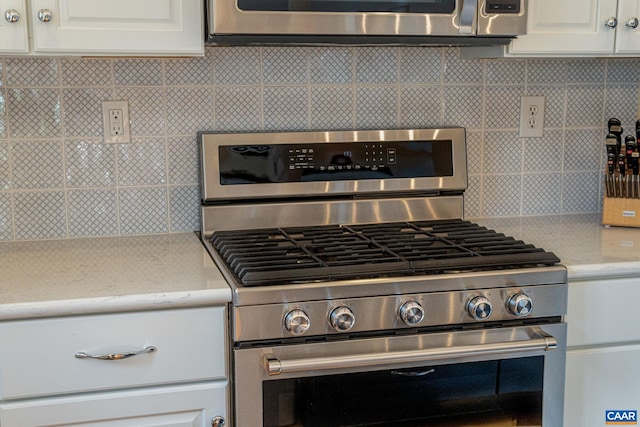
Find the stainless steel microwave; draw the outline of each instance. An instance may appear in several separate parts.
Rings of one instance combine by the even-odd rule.
[[[508,44],[512,38],[526,33],[526,22],[527,0],[207,0],[208,44],[278,44],[282,43],[305,44],[387,44],[456,45],[463,46]]]

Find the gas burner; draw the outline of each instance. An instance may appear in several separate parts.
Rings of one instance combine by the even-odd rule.
[[[555,264],[560,261],[555,255],[513,238],[467,221],[460,220],[430,221],[295,228],[280,228],[214,232],[210,239],[211,243],[242,286],[259,286],[324,282],[342,280],[444,273],[482,271],[505,268],[521,268]]]

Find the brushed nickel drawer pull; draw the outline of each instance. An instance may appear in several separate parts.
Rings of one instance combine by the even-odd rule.
[[[122,353],[103,354],[95,355],[91,355],[87,353],[83,352],[79,352],[75,353],[75,357],[79,359],[87,359],[85,358],[104,360],[119,360],[128,358],[143,354],[157,352],[157,348],[154,346],[149,346],[139,351],[135,351]]]

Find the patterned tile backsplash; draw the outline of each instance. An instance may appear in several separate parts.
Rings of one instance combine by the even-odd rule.
[[[214,47],[201,58],[48,58],[0,57],[0,241],[50,239],[189,231],[199,229],[198,158],[196,136],[197,130],[240,131],[462,126],[468,129],[469,188],[465,200],[465,217],[537,216],[601,211],[601,204],[605,123],[609,117],[618,116],[628,130],[634,126],[640,81],[640,59],[463,59],[456,48],[384,47]],[[132,144],[103,144],[101,100],[125,99],[129,102]],[[543,138],[518,138],[520,97],[524,95],[546,96],[545,132]]]

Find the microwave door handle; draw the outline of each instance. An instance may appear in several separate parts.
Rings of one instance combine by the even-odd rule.
[[[474,34],[473,24],[476,18],[476,12],[478,8],[478,0],[460,0],[462,3],[459,19],[459,34]]]
[[[547,334],[534,332],[532,335],[537,337],[526,340],[500,342],[442,348],[429,348],[417,350],[378,353],[374,354],[358,354],[339,356],[281,360],[271,354],[263,355],[263,365],[266,372],[269,376],[275,376],[281,374],[322,370],[330,370],[361,367],[379,366],[380,364],[403,363],[410,363],[441,359],[449,357],[462,357],[496,355],[553,350],[557,349],[558,344],[555,338]]]

